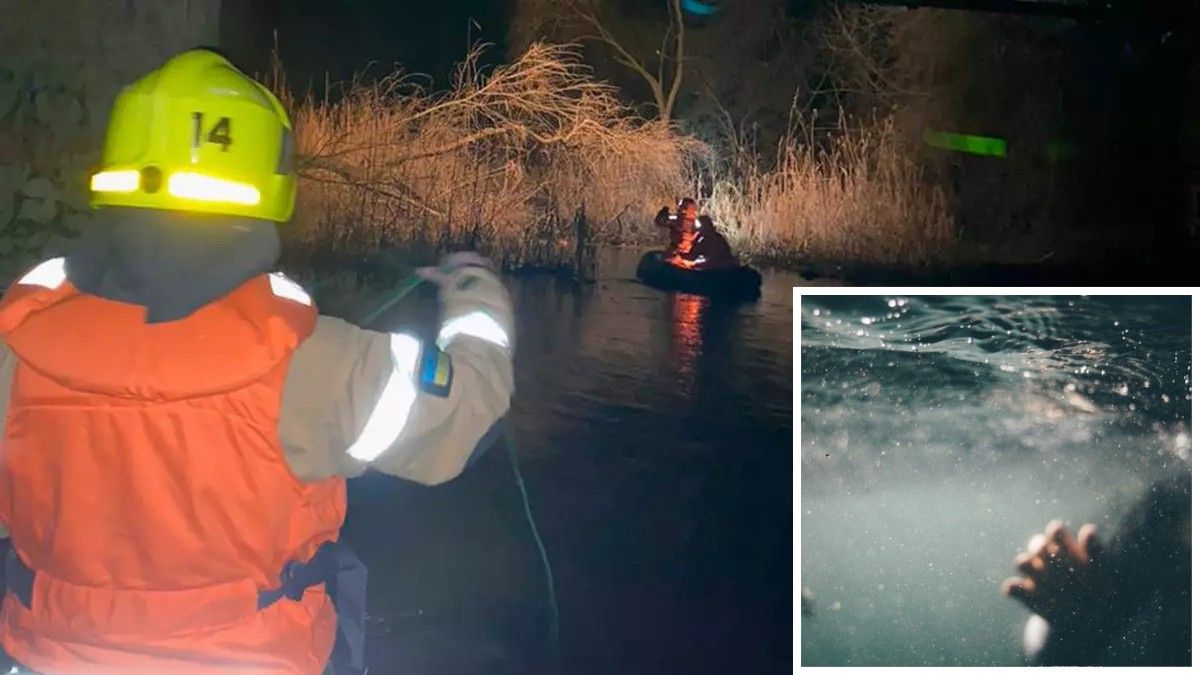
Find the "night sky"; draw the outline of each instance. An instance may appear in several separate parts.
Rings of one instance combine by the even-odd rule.
[[[502,60],[511,0],[250,0],[247,7],[224,11],[253,13],[237,19],[239,36],[230,48],[249,71],[263,69],[271,44],[273,28],[277,28],[281,54],[290,81],[297,86],[310,79],[319,87],[328,71],[331,81],[344,80],[375,62],[368,74],[376,75],[389,71],[393,63],[401,63],[406,71],[431,74],[439,85],[445,82],[454,64],[462,58],[468,44],[468,25],[471,40],[496,43],[490,61]]]
[[[379,75],[398,62],[409,72],[430,73],[438,86],[445,83],[452,67],[462,58],[469,42],[482,41],[496,44],[486,60],[495,63],[503,60],[509,17],[516,0],[245,0],[222,3],[222,43],[245,69],[256,73],[265,70],[274,28],[278,30],[281,54],[293,85],[311,79],[319,85],[328,71],[331,80],[344,80],[375,62],[369,73]],[[1169,27],[1178,31],[1189,25],[1196,11],[1189,0],[1162,0],[1146,3],[1141,0],[1120,0],[1110,3],[1117,18],[1110,23],[1138,33],[1138,38],[1157,43],[1160,34]],[[799,19],[830,0],[791,0],[783,3],[788,17]],[[623,4],[652,6],[660,12],[662,0],[624,0]],[[695,0],[701,5],[720,5],[710,0]],[[880,4],[896,4],[895,0],[885,0]]]

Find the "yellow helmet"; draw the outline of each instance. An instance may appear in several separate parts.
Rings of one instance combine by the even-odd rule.
[[[91,177],[91,205],[135,207],[239,215],[280,222],[289,221],[294,207],[297,181],[294,167],[290,119],[277,98],[265,87],[244,74],[216,51],[200,48],[178,54],[159,68],[126,87],[116,98],[108,124],[100,171]]]

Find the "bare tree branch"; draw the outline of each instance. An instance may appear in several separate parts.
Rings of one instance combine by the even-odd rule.
[[[670,119],[683,78],[684,60],[684,46],[685,34],[681,4],[681,0],[668,0],[673,13],[672,17],[676,29],[675,70],[672,85],[662,113],[664,119]]]
[[[337,100],[296,100],[283,91],[281,97],[292,112],[302,180],[313,186],[300,192],[297,212],[304,225],[296,228],[307,241],[334,241],[340,246],[376,247],[382,241],[436,231],[444,241],[482,236],[517,258],[530,254],[529,237],[560,239],[570,235],[569,218],[586,196],[589,215],[599,223],[624,211],[641,211],[684,186],[689,156],[706,152],[702,143],[677,133],[669,124],[639,118],[618,97],[614,86],[594,79],[573,45],[535,45],[514,61],[485,72],[476,65],[477,49],[457,71],[448,91],[432,95],[417,87],[401,87],[399,78],[356,84]]]
[[[656,75],[604,24],[595,11],[578,0],[568,0],[571,10],[576,18],[586,25],[589,30],[578,39],[604,44],[612,52],[615,60],[639,76],[650,88],[660,121],[668,122],[672,118],[674,107],[683,79],[685,59],[684,43],[685,39],[681,0],[667,0],[668,26],[663,35],[660,48],[657,52]],[[665,74],[669,60],[671,64],[671,83],[667,82]],[[673,57],[668,57],[668,43],[674,41]]]

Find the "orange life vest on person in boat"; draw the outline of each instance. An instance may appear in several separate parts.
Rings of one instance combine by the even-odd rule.
[[[281,572],[290,561],[308,561],[322,544],[336,540],[346,513],[345,479],[334,478],[304,485],[289,471],[276,430],[290,355],[314,328],[317,312],[300,289],[281,275],[260,275],[180,321],[146,325],[142,308],[81,294],[64,277],[61,258],[44,263],[8,290],[0,305],[0,333],[19,360],[13,377],[0,466],[0,519],[9,528],[14,553],[7,565],[33,571],[23,594],[10,580],[0,619],[0,642],[14,659],[35,670],[56,673],[192,673],[319,674],[334,645],[337,616],[323,584],[266,604],[262,592],[280,586]]]

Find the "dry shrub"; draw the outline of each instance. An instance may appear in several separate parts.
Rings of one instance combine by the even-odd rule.
[[[574,213],[583,205],[593,229],[602,232],[623,213],[645,213],[686,186],[691,159],[705,151],[704,146],[666,124],[643,121],[618,100],[614,87],[594,81],[573,47],[535,44],[515,61],[483,74],[477,67],[480,50],[473,50],[459,67],[448,92],[430,93],[399,72],[371,84],[356,78],[338,100],[299,99],[277,86],[293,115],[301,176],[294,241],[311,250],[358,254],[384,247],[403,247],[432,252],[471,246],[509,264],[559,264],[569,257],[575,246]]]
[[[776,165],[768,170],[741,169],[732,179],[717,180],[708,207],[737,249],[783,260],[807,259],[892,264],[915,264],[927,261],[954,241],[954,223],[943,190],[925,181],[910,149],[903,146],[891,117],[862,128],[850,126],[845,116],[840,117],[836,131],[818,141],[811,123],[793,112],[791,130],[779,144]]]
[[[612,85],[595,81],[573,46],[534,45],[513,62],[482,74],[477,67],[479,50],[472,51],[457,71],[450,90],[432,94],[399,72],[373,83],[355,79],[336,100],[299,99],[277,86],[293,115],[302,181],[292,240],[314,265],[319,254],[360,255],[388,247],[426,258],[449,249],[472,247],[511,266],[568,264],[580,243],[631,243],[663,236],[649,224],[653,212],[671,197],[714,185],[707,207],[741,252],[793,262],[799,257],[912,264],[927,259],[953,239],[953,227],[943,193],[925,182],[890,119],[866,128],[853,128],[842,118],[833,134],[816,143],[814,126],[794,115],[790,133],[779,145],[776,165],[768,169],[736,152],[718,162],[708,146],[667,123],[643,120],[619,100]],[[575,227],[579,208],[586,210],[588,229]],[[703,173],[718,179],[698,181],[697,166],[711,167]]]

